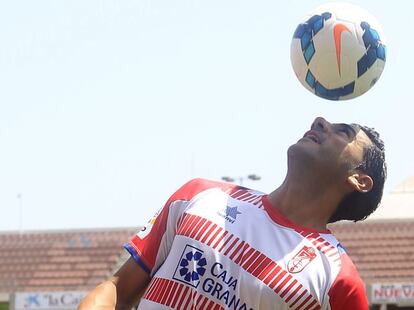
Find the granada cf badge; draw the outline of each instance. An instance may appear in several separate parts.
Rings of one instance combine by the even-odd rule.
[[[304,247],[288,262],[287,268],[290,273],[298,273],[300,272],[317,256],[314,248],[306,246],[302,246]]]

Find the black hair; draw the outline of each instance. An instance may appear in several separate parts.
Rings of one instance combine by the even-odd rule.
[[[342,220],[360,221],[365,219],[376,210],[380,203],[382,198],[384,185],[387,174],[387,166],[385,160],[385,152],[384,143],[381,139],[377,131],[372,128],[364,126],[357,126],[365,132],[372,142],[372,145],[364,146],[363,160],[361,164],[355,168],[368,174],[373,179],[373,187],[369,192],[365,193],[354,191],[343,198],[333,215],[330,218],[328,222],[331,223]]]

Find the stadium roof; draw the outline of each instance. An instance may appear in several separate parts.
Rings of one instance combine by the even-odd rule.
[[[30,232],[21,234],[17,232],[9,233],[0,233],[0,293],[8,293],[28,291],[59,291],[66,290],[87,291],[96,285],[115,271],[128,255],[122,248],[123,243],[135,232],[135,228],[115,229],[77,230]],[[388,220],[368,221],[360,223],[340,223],[329,226],[353,260],[366,284],[378,282],[382,283],[411,282],[414,277],[414,219],[409,220]]]
[[[406,180],[401,184],[395,188],[392,192],[387,195],[385,195],[380,206],[368,219],[408,219],[406,218],[414,219],[414,175]]]

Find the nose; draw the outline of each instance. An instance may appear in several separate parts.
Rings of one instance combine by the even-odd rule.
[[[322,117],[317,117],[314,121],[311,126],[311,129],[314,130],[326,131],[330,128],[329,127],[331,124]]]

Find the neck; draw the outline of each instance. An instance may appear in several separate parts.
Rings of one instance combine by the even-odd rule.
[[[334,186],[332,180],[324,179],[322,177],[314,176],[307,177],[302,174],[299,178],[291,174],[288,174],[281,186],[274,191],[269,196],[269,200],[272,206],[292,222],[299,225],[313,229],[320,230],[326,229],[326,226],[330,217],[333,213],[343,196],[339,188]]]

